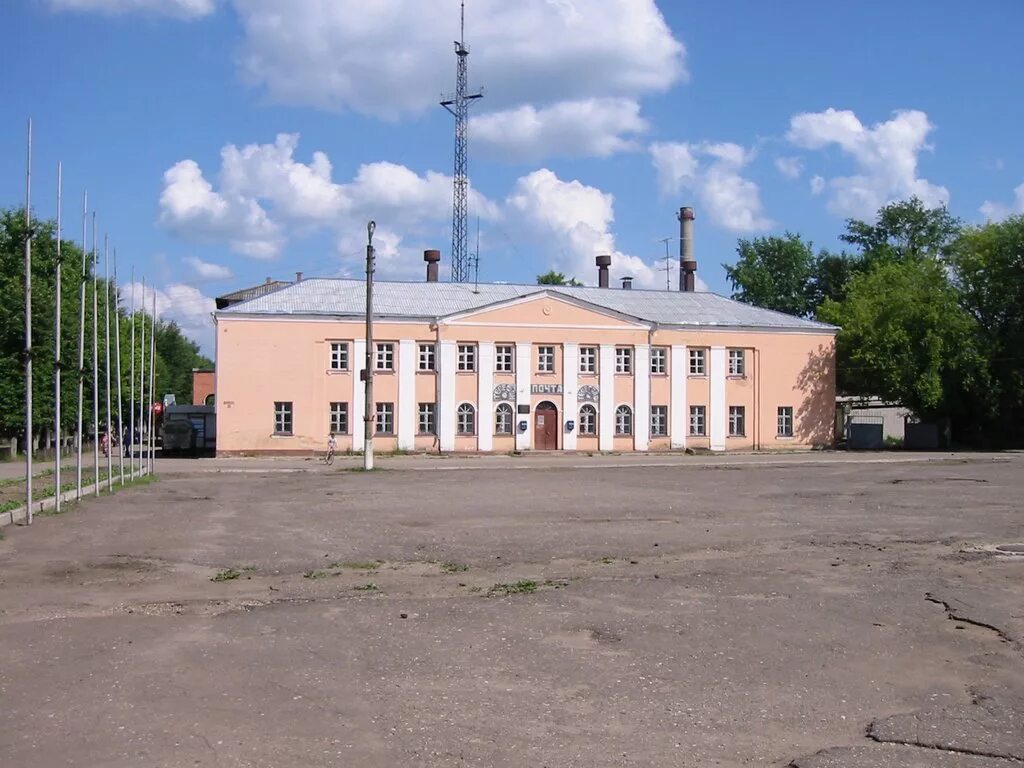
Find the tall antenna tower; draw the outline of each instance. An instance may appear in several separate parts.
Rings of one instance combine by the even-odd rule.
[[[483,92],[468,93],[468,62],[469,48],[464,43],[464,2],[461,2],[460,39],[454,42],[457,59],[457,82],[455,95],[443,100],[439,103],[456,118],[453,194],[451,282],[465,282],[470,279],[471,265],[467,250],[468,185],[467,170],[468,159],[467,142],[468,108],[472,101],[482,98]]]

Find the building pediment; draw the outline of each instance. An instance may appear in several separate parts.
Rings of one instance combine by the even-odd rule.
[[[484,325],[498,327],[548,327],[620,330],[645,330],[651,327],[650,323],[597,305],[548,290],[542,289],[535,293],[498,302],[482,307],[448,316],[440,321],[442,325],[461,326]]]

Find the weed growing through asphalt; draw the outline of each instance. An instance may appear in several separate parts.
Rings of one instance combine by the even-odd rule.
[[[326,570],[315,569],[308,571],[303,574],[304,578],[311,579],[319,579],[331,576],[338,575]]]
[[[468,571],[469,567],[468,565],[451,561],[445,561],[440,563],[440,568],[442,572],[449,574],[458,573]]]
[[[523,579],[515,582],[507,583],[498,583],[492,586],[488,591],[488,595],[502,595],[527,594],[535,592],[539,586],[536,581]]]
[[[337,561],[330,564],[330,569],[347,569],[369,571],[375,571],[379,568],[383,561]]]
[[[214,582],[223,582],[237,579],[241,576],[241,572],[234,568],[228,568],[220,571],[210,579]]]
[[[614,563],[616,558],[609,556],[604,556],[599,558],[598,562],[605,564],[610,564]]]
[[[353,587],[354,590],[365,591],[377,591],[379,588],[374,582],[370,582],[362,585],[357,585]]]

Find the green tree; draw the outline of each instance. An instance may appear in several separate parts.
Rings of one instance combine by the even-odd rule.
[[[874,395],[903,404],[922,419],[951,418],[959,434],[976,419],[978,408],[977,393],[984,391],[984,364],[976,345],[977,324],[958,304],[958,294],[948,280],[945,265],[933,260],[911,260],[901,263],[880,264],[868,272],[852,277],[845,302],[825,301],[818,313],[822,319],[842,327],[837,337],[839,390],[856,395]]]
[[[850,282],[854,276],[865,270],[865,264],[862,259],[843,252],[836,254],[823,249],[815,259],[813,279],[809,288],[810,304],[816,311],[827,298],[833,301],[843,301],[846,297]]]
[[[1016,444],[1024,443],[1024,215],[1003,221],[965,229],[951,247],[949,259],[962,308],[976,321],[979,347],[985,357],[988,377],[992,385],[985,393],[993,420],[986,432],[996,440]]]
[[[859,249],[869,269],[880,263],[901,262],[929,257],[937,259],[942,258],[959,233],[961,226],[959,220],[952,216],[945,207],[926,208],[920,199],[913,197],[909,200],[891,203],[879,209],[874,224],[855,219],[848,219],[846,223],[847,232],[839,238]]]
[[[812,244],[803,240],[799,235],[788,232],[781,236],[771,236],[738,241],[737,250],[738,258],[735,265],[723,265],[733,288],[732,298],[742,302],[803,317],[810,315],[814,308],[812,286],[815,268],[815,260]]]
[[[577,281],[575,277],[571,277],[567,278],[565,274],[552,269],[548,272],[543,274],[537,275],[536,280],[538,285],[582,286],[581,282]]]

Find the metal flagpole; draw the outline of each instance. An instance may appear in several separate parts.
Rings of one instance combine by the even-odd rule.
[[[117,256],[115,247],[113,254],[113,275],[115,348],[117,389],[117,424],[119,459],[119,475],[120,485],[124,485],[124,444],[122,386],[121,356],[119,323],[120,307],[117,274]]]
[[[136,348],[135,341],[135,277],[133,264],[131,274],[131,329],[130,382],[129,411],[129,478],[135,478],[134,438],[135,430],[135,352]]]
[[[83,401],[84,397],[84,350],[85,328],[86,272],[88,205],[87,190],[84,195],[82,226],[82,255],[80,285],[80,322],[78,368],[78,397],[76,451],[77,455],[76,464],[76,499],[80,500],[82,496]]]
[[[24,283],[25,291],[25,396],[26,411],[25,415],[26,483],[26,522],[31,525],[33,517],[32,507],[33,503],[33,468],[32,464],[33,440],[32,360],[31,277],[31,243],[32,239],[31,194],[32,128],[32,122],[29,118],[28,125],[26,184],[26,201],[25,267]]]
[[[100,493],[99,476],[100,469],[99,458],[99,385],[98,362],[98,267],[96,215],[94,211],[93,219],[92,267],[93,287],[93,311],[92,358],[93,432],[94,444],[93,448],[94,464],[94,495],[98,497]]]
[[[152,325],[150,337],[150,390],[151,400],[155,401],[155,333],[157,325],[157,316],[156,291],[154,287],[153,292],[152,315]],[[155,417],[152,402],[150,406],[149,421],[150,432],[149,441],[149,469],[150,475],[154,473],[155,466],[154,462],[155,456]]]
[[[138,414],[139,444],[139,475],[144,474],[143,433],[148,434],[144,427],[144,405],[146,401],[145,381],[146,363],[146,325],[145,302],[145,277],[142,281],[141,319],[141,328],[139,382],[139,389],[140,393]]]
[[[56,258],[55,299],[55,341],[54,345],[55,407],[54,423],[55,445],[54,471],[55,503],[55,511],[60,512],[61,508],[61,356],[61,281],[62,274],[61,251],[62,184],[62,164],[58,161],[57,178]]]
[[[376,428],[373,398],[373,365],[375,358],[375,351],[373,347],[372,294],[375,265],[372,238],[375,231],[375,221],[370,221],[367,226],[368,240],[366,250],[366,309],[365,328],[366,350],[364,377],[364,441],[363,468],[368,471],[374,469],[374,450],[373,441]]]
[[[104,241],[104,249],[105,271],[104,277],[105,299],[105,364],[106,436],[107,440],[106,461],[107,474],[106,479],[108,491],[113,494],[112,473],[112,455],[114,441],[112,433],[111,402],[111,376],[110,337],[110,280],[109,257],[109,238],[105,234]]]

